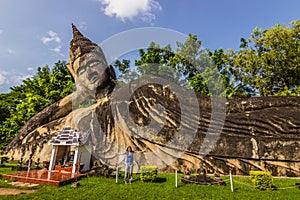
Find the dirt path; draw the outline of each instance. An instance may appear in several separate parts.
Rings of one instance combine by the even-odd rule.
[[[0,195],[12,195],[23,194],[27,194],[36,192],[38,190],[24,190],[9,188],[0,188]]]

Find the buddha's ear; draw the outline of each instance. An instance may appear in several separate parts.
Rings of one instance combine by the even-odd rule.
[[[73,68],[69,62],[67,65],[67,67],[69,71],[73,77],[76,83],[76,81],[77,77],[75,71],[74,72]]]
[[[116,74],[114,69],[112,65],[108,65],[110,66],[108,68],[110,77],[114,80],[117,80]]]

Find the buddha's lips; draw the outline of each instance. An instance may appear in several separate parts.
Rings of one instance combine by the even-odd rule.
[[[100,79],[100,75],[96,72],[94,72],[90,75],[89,76],[89,81],[92,83],[94,83]]]

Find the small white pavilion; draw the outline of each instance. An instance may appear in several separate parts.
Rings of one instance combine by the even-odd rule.
[[[83,138],[78,131],[74,130],[69,126],[65,126],[62,131],[49,142],[49,145],[52,145],[52,151],[49,168],[48,170],[50,171],[55,169],[55,166],[59,166],[61,170],[64,168],[68,169],[72,166],[71,172],[74,173],[80,170],[76,171],[76,165],[78,169],[79,164],[82,168],[81,171],[88,171],[90,168],[91,155],[93,147],[85,144],[87,135]]]

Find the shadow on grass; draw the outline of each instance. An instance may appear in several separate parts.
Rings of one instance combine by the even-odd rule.
[[[163,177],[156,177],[154,181],[152,182],[158,183],[162,183],[167,181],[167,179]]]
[[[167,181],[167,178],[161,177],[156,177],[155,180],[151,181],[150,180],[148,181],[141,181],[140,179],[134,180],[132,181],[134,182],[138,181],[146,183],[163,183]]]

